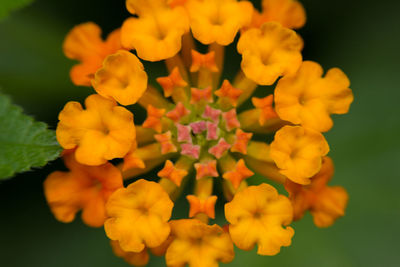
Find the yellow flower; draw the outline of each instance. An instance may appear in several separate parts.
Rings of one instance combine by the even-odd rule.
[[[112,240],[118,240],[121,247],[124,251],[131,252],[141,252],[146,247],[156,247],[160,245],[167,239],[170,232],[170,227],[168,223],[172,213],[173,204],[168,195],[159,184],[141,179],[131,184],[126,188],[122,188],[114,192],[110,197],[106,205],[106,210],[108,218],[104,225],[107,236]]]
[[[253,8],[251,3],[247,1],[225,0],[188,0],[185,6],[189,15],[191,29],[194,37],[202,43],[207,44],[216,43],[222,45],[228,45],[232,43],[238,31],[243,27],[250,24]]]
[[[104,60],[103,65],[96,73],[93,85],[97,93],[104,97],[114,99],[122,105],[130,105],[136,103],[143,94],[147,88],[147,75],[142,64],[136,56],[129,52],[124,50],[119,50],[117,53],[110,55]]]
[[[344,215],[344,213],[348,199],[348,195],[345,189],[339,186],[326,186],[333,176],[334,170],[332,159],[328,157],[325,157],[320,171],[316,175],[312,177],[310,185],[304,186],[294,183],[289,180],[285,181],[285,188],[289,193],[289,197],[292,203],[294,210],[294,219],[297,220],[301,219],[306,211],[310,210],[314,220],[315,225],[319,227],[327,227],[332,225],[336,219]]]
[[[322,161],[322,157],[326,155],[329,151],[329,147],[323,135],[316,131],[298,126],[285,126],[275,133],[275,138],[270,147],[270,155],[280,170],[281,173],[294,182],[301,184],[310,184],[310,178],[320,170]]]
[[[295,76],[282,78],[278,83],[275,92],[275,99],[276,111],[281,119],[323,132],[328,131],[334,125],[329,114],[343,114],[347,113],[353,100],[352,90],[348,88],[350,83],[346,75],[340,69],[336,68],[330,69],[324,78],[322,77],[323,69],[318,63],[310,61],[305,61]]]
[[[149,255],[147,249],[144,249],[140,252],[127,252],[123,250],[120,246],[118,241],[110,241],[111,246],[113,251],[115,255],[122,258],[128,263],[131,265],[136,266],[145,266],[148,264],[149,260]]]
[[[70,72],[71,81],[76,85],[90,86],[95,73],[101,66],[104,58],[122,48],[120,38],[120,30],[118,29],[108,35],[106,42],[101,39],[101,30],[99,26],[92,22],[88,22],[76,26],[69,32],[64,41],[63,48],[64,53],[68,58],[77,60],[81,62],[80,64],[74,66]]]
[[[66,167],[71,171],[67,172],[56,171],[50,174],[46,179],[44,183],[44,193],[47,201],[54,215],[59,221],[67,223],[73,221],[77,212],[82,209],[82,220],[88,225],[94,227],[99,227],[103,225],[105,218],[105,204],[111,193],[123,186],[122,181],[122,176],[119,170],[110,163],[99,166],[88,166],[80,164],[75,161],[72,151],[67,151],[64,156],[64,160]]]
[[[131,0],[126,1],[129,12],[138,15],[138,18],[128,18],[124,23],[121,29],[121,40],[124,47],[131,49],[136,49],[138,56],[144,60],[153,61],[158,61],[172,57],[178,53],[181,48],[181,40],[184,33],[188,32],[189,28],[189,21],[186,12],[183,7],[179,6],[174,8],[170,8],[165,1]]]
[[[299,1],[293,0],[262,0],[262,13],[254,12],[252,20],[252,27],[260,27],[263,23],[271,21],[279,22],[283,26],[287,28],[293,29],[297,29],[303,27],[306,21],[306,16],[305,11],[303,5]]]
[[[262,184],[258,186],[251,186],[236,193],[232,201],[225,205],[225,215],[227,220],[230,224],[229,229],[230,234],[235,245],[239,248],[245,250],[251,250],[256,243],[258,247],[257,253],[263,255],[274,255],[279,253],[281,246],[290,246],[292,237],[295,231],[290,227],[281,227],[291,224],[293,213],[291,204],[287,197],[278,194],[275,188],[266,184]]]
[[[292,75],[296,73],[302,62],[302,57],[300,52],[303,46],[302,41],[298,35],[292,30],[282,27],[279,23],[273,22],[269,22],[262,25],[261,28],[254,28],[247,31],[241,35],[237,47],[239,53],[242,54],[242,61],[241,66],[244,73],[248,78],[261,85],[271,85],[281,76]]]
[[[57,140],[64,149],[72,149],[76,148],[75,154],[76,160],[80,163],[88,165],[99,165],[115,158],[123,158],[128,152],[135,140],[135,127],[133,121],[133,115],[126,109],[117,105],[115,101],[104,98],[98,95],[90,95],[85,101],[86,110],[83,109],[80,103],[76,102],[68,102],[59,115],[59,122],[56,130]]]
[[[175,267],[188,265],[191,267],[217,267],[219,262],[227,263],[233,260],[234,256],[233,245],[228,233],[225,233],[221,227],[217,225],[213,225],[211,226],[195,219],[183,219],[183,220],[170,221],[173,236],[173,240],[166,252],[166,262],[168,267]]]

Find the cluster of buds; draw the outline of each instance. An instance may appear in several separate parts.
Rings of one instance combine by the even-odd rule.
[[[305,24],[305,11],[297,0],[262,0],[262,11],[257,11],[250,2],[233,0],[126,0],[127,10],[134,15],[103,41],[100,28],[94,22],[77,25],[66,37],[63,48],[67,57],[81,62],[70,70],[71,79],[76,85],[93,87],[96,93],[87,97],[84,108],[79,102],[69,102],[60,113],[56,134],[59,142],[64,149],[63,158],[69,172],[53,172],[44,183],[45,195],[52,212],[59,221],[70,223],[81,210],[83,222],[92,227],[104,227],[116,255],[137,266],[147,265],[150,253],[165,257],[167,266],[209,267],[232,261],[234,257],[234,245],[243,250],[251,250],[257,245],[257,254],[276,255],[283,246],[289,246],[294,233],[291,222],[300,218],[309,210],[317,227],[327,227],[344,214],[348,197],[344,188],[327,186],[333,175],[333,161],[328,157],[329,147],[323,134],[333,126],[331,114],[346,114],[353,99],[347,76],[338,68],[330,69],[325,76],[319,63],[302,60],[303,39],[294,31]],[[222,77],[225,60],[225,47],[233,42],[238,33],[237,51],[242,57],[240,72],[231,80]],[[190,207],[187,218],[171,220],[174,203],[183,193],[186,184],[195,184],[191,195],[185,195]],[[169,74],[150,82],[141,60],[153,62],[164,61]],[[136,126],[130,107],[136,103],[146,109],[148,118]],[[283,185],[289,196],[281,195],[270,183]],[[224,218],[214,211],[217,201],[224,205]],[[208,50],[199,52],[197,42],[208,46]],[[223,196],[217,195],[216,185],[222,187]],[[214,218],[223,225],[209,224]],[[158,179],[149,173],[156,168]],[[271,143],[266,142],[272,134],[274,138]],[[252,179],[256,174],[264,180]],[[275,85],[273,91],[264,87]],[[256,90],[259,97],[252,97]]]

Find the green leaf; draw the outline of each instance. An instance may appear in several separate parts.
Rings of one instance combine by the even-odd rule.
[[[9,15],[9,13],[13,11],[24,7],[32,3],[34,1],[32,0],[1,0],[0,7],[0,20],[3,19]]]
[[[11,103],[10,98],[0,92],[0,179],[8,178],[12,177],[15,173],[21,172],[29,170],[33,167],[43,167],[47,162],[56,158],[60,155],[61,149],[56,139],[54,131],[47,129],[47,124],[40,122],[35,122],[33,118],[23,114],[21,108]]]

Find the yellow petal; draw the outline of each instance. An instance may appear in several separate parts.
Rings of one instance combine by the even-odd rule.
[[[269,22],[262,25],[260,29],[257,28],[251,29],[242,34],[237,45],[238,52],[242,55],[242,61],[241,66],[244,73],[248,78],[261,85],[271,85],[281,76],[292,75],[296,73],[302,62],[302,57],[300,52],[302,48],[302,41],[298,35],[292,30],[282,27],[279,23],[273,22]]]
[[[173,240],[166,252],[166,260],[167,266],[183,266],[188,265],[192,267],[217,267],[219,262],[227,263],[233,260],[234,254],[232,241],[227,233],[223,231],[223,229],[217,225],[208,225],[196,219],[186,219],[182,220],[171,221],[171,225]]]
[[[143,250],[145,246],[150,247],[156,247],[162,244],[167,238],[170,232],[170,228],[168,221],[171,215],[173,204],[168,195],[159,184],[141,179],[131,184],[126,188],[119,189],[111,195],[106,205],[106,209],[108,217],[104,225],[107,236],[112,240],[118,240],[123,250],[131,252],[139,252]]]
[[[138,18],[128,18],[124,23],[121,29],[121,40],[124,47],[131,49],[136,49],[138,56],[142,59],[150,61],[158,61],[172,57],[178,53],[181,48],[182,35],[189,31],[189,21],[186,13],[183,7],[177,7],[172,9],[166,7],[155,10],[143,12]]]
[[[103,63],[103,67],[96,72],[93,85],[97,93],[98,93],[104,97],[114,99],[122,105],[130,105],[136,103],[143,94],[147,88],[147,75],[142,64],[136,56],[129,52],[124,50],[120,50],[116,53],[108,56]]]
[[[66,149],[77,148],[75,154],[78,161],[83,164],[92,165],[100,165],[111,159],[125,157],[136,138],[133,120],[133,115],[126,109],[117,105],[115,101],[109,100],[98,95],[91,95],[85,100],[86,110],[84,110],[80,104],[76,102],[68,102],[59,115],[59,121],[56,132],[57,139],[62,147]]]
[[[230,224],[229,229],[230,234],[234,243],[239,249],[250,250],[257,244],[258,246],[258,254],[265,255],[274,255],[280,252],[280,246],[290,246],[294,230],[290,227],[283,227],[291,223],[293,214],[291,203],[285,196],[279,195],[275,188],[266,184],[262,184],[258,186],[250,186],[240,191],[234,196],[233,200],[225,205],[225,215],[227,220]]]
[[[270,155],[280,170],[281,173],[294,182],[301,184],[310,184],[310,178],[320,170],[322,161],[322,157],[326,155],[329,151],[329,147],[323,135],[316,131],[298,126],[285,126],[275,133],[274,141],[271,143],[270,150]]]
[[[330,69],[323,78],[323,69],[318,63],[310,61],[304,61],[296,75],[292,77],[284,77],[279,81],[275,90],[275,109],[281,119],[319,131],[324,132],[332,128],[333,123],[329,114],[343,114],[348,112],[350,105],[353,100],[353,94],[349,87],[350,83],[346,75],[340,70],[336,68]]]
[[[193,36],[203,44],[210,44],[215,42],[218,44],[225,46],[232,43],[238,31],[243,27],[250,23],[253,9],[252,4],[247,1],[225,0],[215,1],[217,0],[189,0],[186,5],[190,19],[190,25],[192,30]]]

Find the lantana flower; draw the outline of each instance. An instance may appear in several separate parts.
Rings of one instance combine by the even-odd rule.
[[[299,220],[309,209],[317,226],[327,227],[344,214],[348,196],[344,188],[326,186],[333,174],[331,160],[327,157],[329,146],[323,134],[333,126],[330,115],[347,113],[353,97],[347,76],[338,68],[330,69],[323,78],[322,68],[318,63],[302,60],[303,39],[294,30],[305,25],[304,7],[296,0],[262,0],[263,11],[257,11],[249,1],[224,0],[126,0],[126,7],[133,16],[125,21],[120,29],[104,42],[99,37],[100,30],[91,23],[78,26],[67,36],[64,47],[67,56],[82,61],[81,82],[77,82],[76,66],[70,74],[75,83],[94,87],[96,93],[86,99],[84,109],[79,102],[68,102],[60,114],[56,133],[59,143],[69,153],[66,162],[71,172],[50,174],[45,183],[46,197],[55,217],[62,222],[72,221],[76,212],[82,208],[84,222],[92,226],[103,225],[116,255],[133,265],[141,266],[147,264],[150,253],[165,257],[167,266],[209,267],[234,260],[234,245],[243,250],[251,250],[255,245],[260,255],[275,255],[284,247],[290,246],[294,232],[291,220]],[[231,64],[231,55],[225,55],[225,46],[236,42],[237,53],[242,57],[239,73],[234,77],[224,77],[224,65]],[[180,196],[189,192],[181,201],[188,201],[187,217],[175,219],[174,204]],[[155,61],[164,61],[168,73],[154,78],[151,64]],[[148,113],[144,121],[134,120],[131,107],[138,104]],[[223,216],[214,210],[217,204],[224,204],[225,225],[210,224],[210,218],[220,222]],[[284,185],[288,194],[279,194],[271,181]],[[264,87],[277,84],[273,93]],[[185,188],[187,184],[195,184],[192,191]]]
[[[90,85],[95,73],[101,66],[105,57],[113,53],[122,48],[120,34],[120,29],[117,29],[108,35],[107,39],[104,42],[101,38],[102,33],[100,27],[96,24],[92,22],[88,22],[75,26],[69,33],[65,39],[63,46],[64,53],[68,58],[80,61],[80,63],[76,65],[71,69],[70,74],[72,82],[76,85],[85,86],[90,86]]]
[[[75,159],[72,151],[66,151],[63,156],[64,162],[69,171],[65,172],[57,171],[48,176],[44,183],[44,192],[48,203],[53,213],[57,219],[63,222],[70,222],[74,219],[77,212],[82,209],[82,220],[88,225],[94,227],[99,227],[103,226],[106,216],[105,204],[112,193],[123,186],[123,179],[120,171],[110,163],[106,163],[100,166],[89,166],[78,163]]]
[[[237,193],[231,202],[225,205],[225,214],[227,219],[230,224],[229,229],[233,242],[240,248],[246,250],[251,250],[258,243],[258,254],[265,255],[274,255],[279,252],[281,246],[289,246],[291,243],[291,239],[294,234],[294,230],[290,226],[283,228],[291,223],[293,215],[293,209],[288,198],[279,194],[275,188],[267,184],[262,184],[258,186],[250,186]]]
[[[138,180],[127,187],[117,190],[110,198],[106,205],[106,210],[108,218],[104,225],[107,236],[112,240],[118,240],[120,245],[123,250],[138,253],[146,247],[156,247],[162,244],[168,237],[170,233],[170,228],[168,221],[170,218],[173,204],[169,197],[159,184],[143,180]]]
[[[171,224],[173,240],[166,251],[166,262],[168,266],[184,266],[187,264],[194,267],[209,266],[218,266],[218,262],[226,263],[232,261],[234,256],[233,245],[230,237],[219,225],[208,225],[196,219],[185,219],[183,220],[171,221]]]
[[[340,186],[328,186],[327,183],[332,179],[334,172],[334,168],[332,160],[330,157],[325,157],[323,160],[322,166],[320,170],[311,180],[311,184],[307,185],[303,185],[297,184],[287,179],[284,186],[289,193],[289,197],[292,203],[294,211],[294,220],[298,220],[302,218],[305,212],[309,210],[313,217],[315,225],[319,227],[327,227],[332,225],[336,219],[344,215],[346,206],[348,201],[348,195],[345,189]]]
[[[113,251],[115,255],[122,258],[129,264],[135,266],[145,266],[148,264],[150,256],[146,249],[141,250],[143,251],[137,252],[128,252],[123,250],[120,246],[118,241],[111,241],[110,243]]]
[[[285,126],[276,133],[275,138],[271,145],[270,156],[281,170],[279,171],[289,179],[300,184],[307,184],[311,183],[309,179],[321,169],[322,159],[329,151],[329,147],[323,135],[320,133],[311,129],[298,126]]]
[[[323,132],[330,130],[333,124],[330,114],[343,114],[347,113],[353,100],[353,96],[352,91],[348,88],[350,83],[346,75],[340,69],[336,68],[331,69],[327,72],[325,77],[321,77],[323,72],[322,68],[318,63],[309,61],[304,61],[295,76],[280,79],[275,90],[275,97],[276,111],[283,120],[289,121],[295,124],[301,124],[302,126]]]
[[[133,123],[133,116],[131,112],[117,104],[114,100],[110,100],[95,94],[89,96],[85,101],[86,110],[82,108],[81,104],[77,102],[68,102],[59,115],[59,122],[56,131],[58,143],[65,149],[76,149],[74,153],[77,161],[83,164],[97,166],[115,158],[122,157],[127,154],[131,146],[135,144],[135,127]]]
[[[299,1],[295,0],[262,0],[262,12],[255,11],[253,14],[251,27],[260,27],[264,22],[274,21],[278,22],[285,27],[292,29],[298,29],[304,26],[306,20],[306,16],[305,11],[303,5]]]

